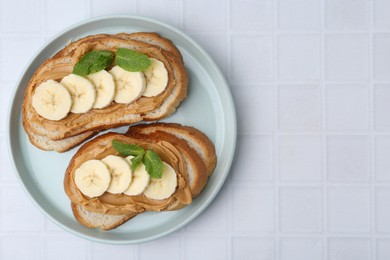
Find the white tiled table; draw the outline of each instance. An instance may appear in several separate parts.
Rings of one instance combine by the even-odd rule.
[[[341,260],[390,259],[390,0],[385,0],[165,0],[152,1],[140,0],[74,0],[60,1],[38,0],[0,0],[0,214],[0,259],[220,259]],[[76,22],[90,17],[115,13],[137,14],[161,20],[179,28],[199,42],[215,59],[228,79],[236,104],[239,122],[237,155],[230,175],[220,194],[204,214],[182,229],[167,237],[141,245],[111,246],[94,243],[77,238],[56,227],[35,209],[22,191],[11,170],[5,139],[5,122],[8,103],[17,78],[29,59],[42,44],[60,30]]]

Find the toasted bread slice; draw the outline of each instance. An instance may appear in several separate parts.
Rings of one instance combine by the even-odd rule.
[[[142,121],[158,120],[171,114],[186,96],[188,80],[182,59],[178,50],[170,41],[152,33],[137,33],[132,37],[143,40],[133,40],[131,35],[122,33],[118,35],[100,35],[90,36],[79,40],[69,45],[59,52],[52,58],[43,63],[33,75],[26,90],[22,110],[23,125],[32,143],[41,149],[63,151],[70,149],[93,135],[92,132],[101,131],[107,129]],[[48,120],[38,115],[33,108],[31,102],[34,91],[39,84],[49,79],[59,80],[66,75],[70,74],[75,63],[88,51],[103,49],[114,51],[120,47],[129,48],[146,54],[163,62],[168,71],[168,85],[164,92],[154,97],[141,97],[136,101],[129,104],[121,104],[115,103],[103,109],[94,109],[84,114],[70,114],[64,119],[57,121]],[[55,141],[75,136],[60,145],[56,145]],[[45,139],[41,137],[46,137],[54,142],[44,141],[38,143],[36,139]]]
[[[195,128],[183,126],[177,124],[163,123],[154,123],[142,126],[142,130],[146,133],[148,128],[153,129],[162,129],[159,131],[151,131],[147,134],[140,133],[141,127],[137,126],[130,127],[126,136],[139,140],[143,140],[149,142],[164,142],[166,147],[172,145],[179,150],[180,160],[185,161],[185,167],[186,173],[182,173],[189,185],[192,198],[194,198],[199,194],[206,184],[208,176],[207,169],[205,165],[206,161],[201,158],[200,150],[196,150],[191,147],[186,140],[190,140],[193,142],[197,142],[200,147],[206,147],[211,144],[209,154],[215,156],[215,150],[213,144],[205,135]],[[94,228],[101,228],[101,223],[105,226],[112,226],[113,228],[125,222],[129,219],[134,216],[134,212],[119,215],[117,214],[114,216],[119,216],[116,221],[111,221],[110,215],[115,214],[114,210],[103,213],[95,208],[87,206],[83,206],[79,204],[77,205],[78,211],[84,212],[84,214],[77,213],[76,219],[82,224]],[[165,208],[161,207],[158,211],[177,210],[187,205],[178,200],[173,200],[168,205],[164,204]],[[66,180],[69,176],[68,171],[64,183],[69,197],[69,189],[72,189],[72,193],[77,193],[74,185],[68,185]],[[202,138],[197,139],[192,136],[196,133],[201,135]],[[163,126],[171,132],[169,134],[164,132],[164,128],[159,128]],[[99,137],[85,144],[80,150],[85,146],[99,138]],[[106,142],[98,141],[100,145],[105,146]],[[93,225],[90,223],[100,223],[99,225]],[[212,167],[215,168],[216,158]],[[200,158],[200,162],[193,158]],[[71,198],[72,203],[75,203],[75,200]],[[90,212],[92,216],[86,213]],[[207,146],[202,143],[206,142]],[[203,165],[199,167],[199,163]],[[73,210],[75,215],[75,208]],[[71,206],[75,207],[76,205]]]
[[[113,133],[109,133],[97,137],[83,145],[71,160],[66,172],[64,183],[65,191],[71,201],[76,204],[81,204],[87,209],[99,213],[115,214],[138,213],[146,211],[160,211],[165,209],[177,200],[184,204],[190,204],[192,201],[192,194],[187,179],[187,175],[186,162],[181,155],[179,150],[172,145],[169,140],[162,139],[156,143],[154,139],[147,139],[142,136],[137,136],[129,137],[122,134]],[[112,140],[116,140],[124,143],[135,144],[154,151],[167,163],[172,166],[177,174],[178,187],[171,197],[163,200],[153,200],[148,198],[143,194],[136,196],[128,196],[124,194],[112,194],[107,192],[98,198],[90,198],[82,194],[76,186],[74,179],[75,170],[84,162],[91,159],[101,159],[110,154],[119,155],[112,146]]]
[[[86,210],[82,205],[77,205],[73,203],[71,205],[72,211],[77,221],[81,224],[87,227],[92,228],[99,228],[102,230],[109,230],[115,228],[120,225],[138,215],[136,213],[132,214],[112,215],[96,213],[91,211]]]
[[[43,150],[51,151],[64,152],[76,146],[80,143],[94,136],[99,132],[96,131],[90,131],[75,136],[69,137],[59,140],[55,140],[55,141],[50,139],[46,136],[37,134],[33,132],[31,132],[28,136],[30,141],[34,146],[38,147]]]
[[[142,124],[134,126],[129,128],[127,134],[134,132],[145,134],[152,134],[159,131],[174,135],[178,138],[183,140],[193,149],[197,152],[203,161],[206,166],[207,170],[207,176],[211,175],[217,163],[217,159],[214,145],[206,135],[193,127],[185,126],[175,123],[155,123],[151,124]]]

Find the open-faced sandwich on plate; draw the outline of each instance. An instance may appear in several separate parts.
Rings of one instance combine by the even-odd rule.
[[[188,80],[182,57],[178,49],[170,40],[166,39],[155,33],[142,32],[128,34],[122,33],[113,35],[105,34],[92,35],[78,40],[68,45],[43,63],[35,72],[26,88],[22,111],[22,117],[23,125],[31,143],[37,147],[44,150],[66,151],[79,144],[103,130],[144,121],[151,121],[164,118],[174,112],[182,100],[186,98]]]
[[[192,203],[192,200],[198,196],[207,184],[208,178],[213,172],[216,165],[217,159],[214,146],[207,136],[195,128],[172,123],[152,123],[129,127],[128,131],[124,134],[110,132],[97,137],[83,144],[71,160],[65,174],[64,183],[65,191],[70,200],[73,213],[78,222],[88,227],[108,230],[118,226],[141,213],[149,211],[157,212],[162,211],[178,210]]]

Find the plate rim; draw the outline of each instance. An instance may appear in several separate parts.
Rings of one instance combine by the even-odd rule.
[[[161,21],[146,17],[135,15],[115,14],[117,15],[106,15],[89,18],[78,22],[62,30],[53,36],[43,44],[27,62],[17,80],[11,95],[11,101],[8,108],[7,117],[6,138],[8,151],[13,171],[17,178],[19,184],[27,196],[45,217],[49,219],[62,229],[81,238],[95,242],[107,244],[136,244],[154,240],[165,236],[174,232],[188,224],[200,215],[214,200],[221,190],[230,172],[236,150],[237,134],[237,120],[236,111],[232,95],[226,79],[220,69],[208,53],[194,40],[181,30]],[[229,125],[232,138],[228,155],[227,162],[221,170],[224,174],[216,184],[210,194],[195,212],[172,228],[151,236],[139,239],[131,239],[115,240],[84,234],[67,226],[58,220],[48,212],[44,208],[32,195],[29,191],[26,184],[22,179],[16,165],[15,156],[15,151],[12,144],[12,135],[19,135],[11,130],[13,124],[12,115],[14,112],[16,95],[20,87],[21,82],[32,62],[55,40],[68,32],[85,25],[112,19],[134,19],[158,25],[164,27],[168,30],[172,31],[185,39],[199,51],[216,72],[216,76],[221,80],[224,90],[224,97],[219,96],[222,100],[227,102],[227,107],[230,109],[229,114],[229,119],[233,125]],[[21,114],[21,107],[16,111]],[[222,124],[227,124],[225,119]],[[226,130],[225,125],[222,127]]]

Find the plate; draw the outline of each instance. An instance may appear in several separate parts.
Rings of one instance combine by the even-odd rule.
[[[23,188],[34,204],[50,219],[65,230],[84,238],[98,242],[116,244],[128,244],[144,242],[158,238],[174,232],[188,223],[202,213],[213,200],[223,185],[233,160],[236,142],[236,118],[234,105],[229,88],[221,72],[211,58],[197,43],[180,31],[166,24],[151,19],[135,16],[105,16],[84,21],[73,26],[60,33],[40,49],[24,70],[15,90],[9,112],[8,120],[7,137],[12,164],[16,174]],[[111,231],[103,231],[87,228],[77,223],[72,214],[69,201],[63,189],[63,178],[67,165],[77,148],[65,153],[45,152],[31,145],[21,123],[21,110],[24,92],[29,80],[34,72],[42,62],[53,55],[70,41],[92,34],[105,33],[135,32],[137,31],[154,31],[172,40],[182,53],[189,76],[188,98],[181,104],[173,115],[163,120],[167,122],[177,122],[185,125],[194,126],[208,135],[215,145],[218,159],[218,164],[206,187],[198,198],[194,200],[192,204],[178,211],[155,213],[150,212],[142,214],[121,226]],[[114,131],[124,131],[123,127]]]

